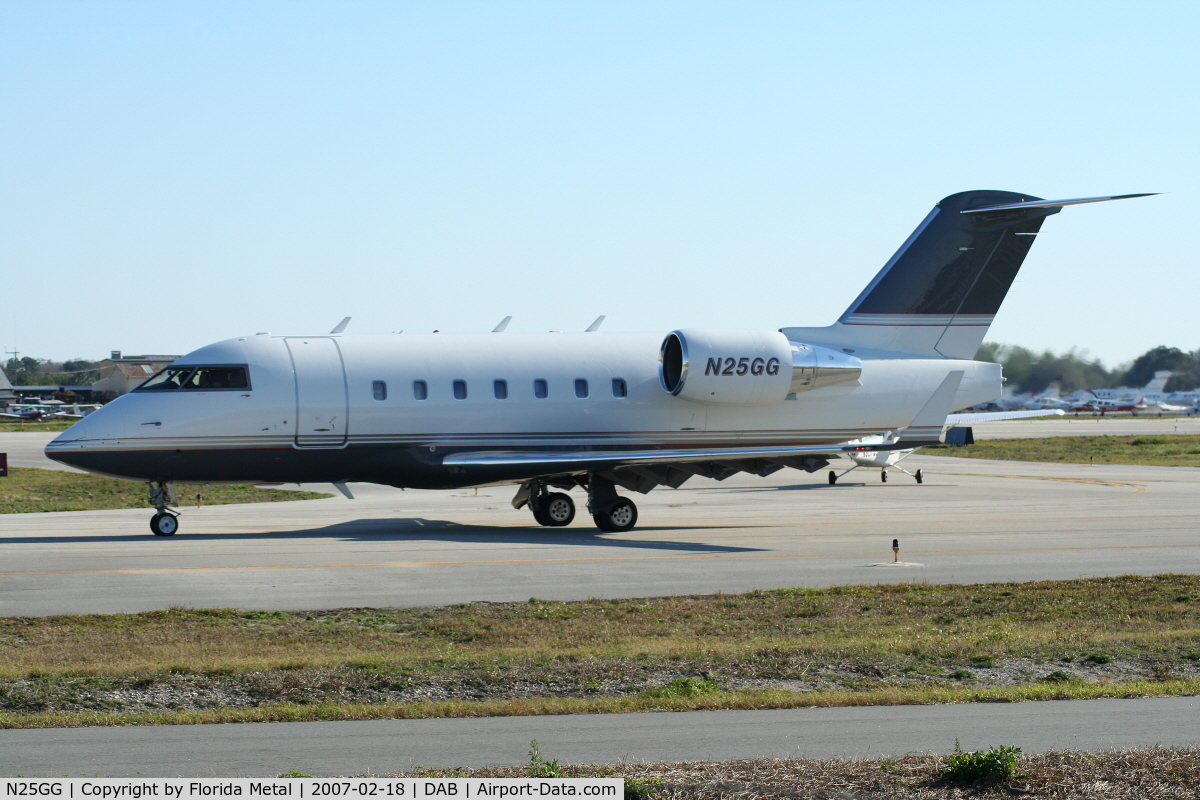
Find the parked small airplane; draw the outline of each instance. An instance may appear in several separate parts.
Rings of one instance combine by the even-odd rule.
[[[816,471],[840,454],[902,450],[939,442],[948,414],[1001,395],[1001,367],[972,360],[1045,218],[1066,206],[1145,195],[1049,200],[1009,192],[970,190],[941,200],[835,324],[827,327],[748,330],[690,329],[651,333],[584,333],[514,334],[505,332],[422,335],[345,335],[346,319],[328,335],[242,336],[198,349],[64,432],[46,447],[48,457],[96,473],[148,482],[156,512],[150,524],[155,535],[173,536],[178,526],[172,482],[229,483],[331,482],[348,495],[347,481],[438,489],[517,483],[514,507],[529,506],[540,525],[567,526],[575,516],[574,500],[564,490],[586,488],[588,510],[602,531],[629,531],[637,522],[637,506],[616,487],[643,493],[661,485],[677,487],[696,474],[721,480],[740,471],[765,476],[785,467]],[[865,445],[854,441],[887,434],[889,440]]]
[[[0,412],[0,418],[9,420],[26,421],[39,421],[55,413],[46,407],[35,405],[25,405],[23,406],[11,406],[8,411]]]
[[[898,466],[899,461],[913,454],[918,448],[858,452],[852,451],[842,454],[854,462],[853,466],[841,472],[830,470],[828,476],[828,483],[832,485],[845,475],[861,467],[880,469],[881,482],[887,482],[887,469],[894,469],[913,477],[917,483],[923,483],[923,473],[919,468],[914,474]],[[1065,411],[1057,409],[1039,411],[1035,410],[1020,411],[976,412],[947,415],[946,425],[952,427],[974,423],[1015,419],[1065,415]],[[890,431],[884,434],[857,440],[852,444],[884,444],[892,442],[894,434]]]

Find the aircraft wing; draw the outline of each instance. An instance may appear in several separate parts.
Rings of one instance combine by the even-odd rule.
[[[1038,410],[988,412],[951,414],[947,416],[946,423],[951,425],[960,424],[968,424],[974,422],[986,422],[1003,420],[1065,415],[1065,411],[1061,409],[1046,409]]]
[[[772,447],[606,451],[479,451],[448,454],[442,461],[446,466],[530,466],[565,467],[564,471],[573,471],[569,467],[577,467],[581,470],[647,465],[715,461],[732,461],[748,459],[780,459],[810,455],[835,455],[855,451],[896,449],[900,446],[892,442],[866,445],[855,444]],[[905,447],[914,446],[906,442]]]

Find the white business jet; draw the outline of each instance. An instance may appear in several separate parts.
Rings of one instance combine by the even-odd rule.
[[[436,489],[516,483],[515,507],[529,506],[538,524],[567,526],[576,513],[569,489],[587,490],[587,510],[602,531],[629,531],[637,521],[637,507],[616,488],[645,493],[660,485],[677,487],[696,474],[720,480],[741,471],[764,476],[786,467],[814,472],[842,453],[909,449],[939,442],[948,414],[1001,395],[1001,366],[972,360],[1045,218],[1070,205],[1141,196],[1131,195],[1049,201],[1009,192],[971,190],[940,201],[837,322],[827,327],[748,330],[691,329],[646,333],[579,333],[513,334],[501,330],[483,334],[347,335],[344,322],[327,335],[247,335],[200,348],[70,428],[46,447],[48,457],[92,472],[149,483],[153,534],[170,537],[179,527],[172,483],[331,482],[346,494],[348,481]],[[890,433],[887,441],[855,445],[854,440]]]

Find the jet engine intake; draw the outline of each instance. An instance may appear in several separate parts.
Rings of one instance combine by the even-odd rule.
[[[665,337],[660,350],[659,376],[664,390],[683,399],[706,404],[748,406],[771,405],[786,400],[789,395],[840,383],[857,381],[861,374],[861,360],[851,355],[816,346],[790,342],[780,331],[686,329],[672,332]]]

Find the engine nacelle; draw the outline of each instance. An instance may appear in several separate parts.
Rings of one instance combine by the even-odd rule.
[[[820,347],[791,342],[779,331],[689,329],[673,331],[664,339],[660,352],[660,378],[663,388],[673,395],[695,402],[722,405],[761,406],[782,402],[790,394],[857,380],[861,374],[861,361],[854,356]]]

